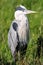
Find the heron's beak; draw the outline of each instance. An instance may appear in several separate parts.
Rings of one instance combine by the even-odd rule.
[[[27,10],[23,13],[26,14],[38,13],[35,11]]]

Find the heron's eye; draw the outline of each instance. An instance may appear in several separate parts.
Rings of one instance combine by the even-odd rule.
[[[13,25],[12,25],[14,30],[17,31],[17,27],[18,27],[17,23],[14,22]]]

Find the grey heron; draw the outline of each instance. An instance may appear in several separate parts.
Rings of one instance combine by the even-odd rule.
[[[12,55],[14,58],[15,60],[16,52],[18,52],[18,51],[23,51],[24,52],[24,50],[26,50],[27,49],[28,41],[29,40],[29,22],[28,22],[28,18],[27,18],[26,14],[36,13],[35,11],[27,10],[24,6],[20,5],[19,7],[17,7],[14,16],[16,18],[12,22],[8,33],[8,44],[10,49],[11,49],[11,53],[12,53]],[[26,52],[26,51],[25,52]]]

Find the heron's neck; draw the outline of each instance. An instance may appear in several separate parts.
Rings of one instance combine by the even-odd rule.
[[[18,17],[17,15],[15,19],[18,20],[25,20],[27,18],[26,15],[19,15]]]

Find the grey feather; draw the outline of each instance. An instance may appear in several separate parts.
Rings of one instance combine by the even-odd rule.
[[[19,49],[27,44],[27,37],[30,37],[26,35],[29,34],[29,30],[28,32],[29,29],[28,24],[28,20],[26,20],[24,24],[22,24],[22,26],[20,21],[18,25],[18,21],[13,21],[10,28],[8,35],[8,41],[9,43],[8,44],[11,50],[12,54],[14,54],[15,49],[16,51],[17,45],[18,47],[20,48]],[[12,27],[13,23],[15,25],[14,23],[16,23],[16,25],[13,29],[13,25]],[[19,42],[19,46],[18,45],[18,41]],[[15,32],[16,27],[17,29]],[[18,34],[18,35],[17,36],[17,34]],[[18,39],[19,37],[19,40]]]
[[[11,50],[12,54],[13,55],[16,49],[17,43],[18,42],[17,38],[17,34],[15,30],[13,29],[12,24],[13,24],[12,22],[8,35],[8,44]],[[13,22],[14,22],[14,21],[13,20]]]
[[[13,28],[16,32],[17,30],[17,28],[18,26],[16,22],[15,21],[12,25]]]

